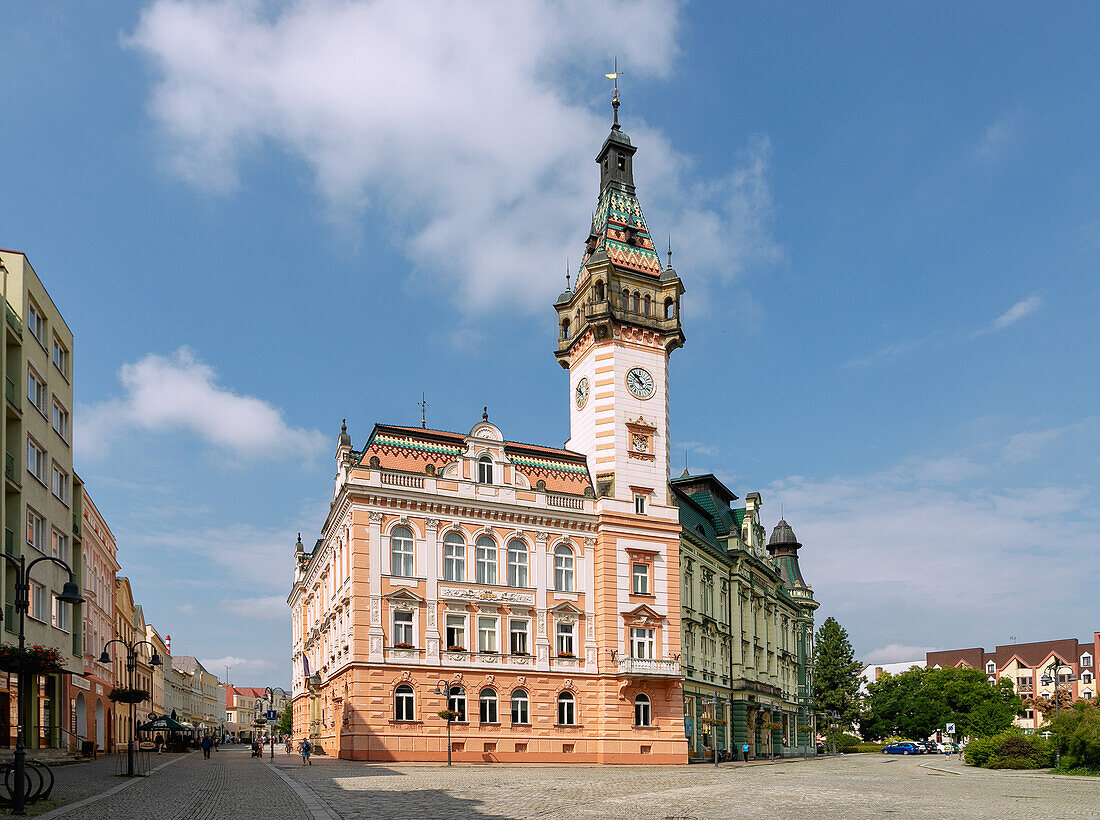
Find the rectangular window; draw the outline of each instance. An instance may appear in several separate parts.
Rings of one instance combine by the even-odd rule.
[[[46,343],[46,321],[41,312],[34,303],[28,300],[27,323],[27,327],[45,349]]]
[[[53,424],[53,428],[66,442],[70,441],[70,433],[71,425],[69,412],[55,400],[53,406],[53,415],[52,420]]]
[[[646,497],[642,494],[635,494],[634,498],[635,508],[635,515],[644,515],[646,510]]]
[[[402,645],[409,647],[414,646],[413,631],[413,613],[400,611],[393,614],[393,643],[395,646]]]
[[[446,617],[446,642],[448,650],[457,651],[465,651],[466,647],[465,634],[465,616],[448,614]]]
[[[527,620],[513,619],[510,622],[510,652],[514,655],[524,655],[528,654],[528,624]]]
[[[70,542],[69,537],[55,529],[52,532],[52,556],[59,558],[67,563],[71,563],[71,555]]]
[[[45,553],[47,548],[46,537],[46,522],[44,518],[28,507],[27,512],[27,543],[41,552]]]
[[[51,488],[54,495],[64,503],[68,504],[70,500],[70,494],[69,475],[54,462],[51,471]]]
[[[575,656],[574,647],[574,626],[570,623],[558,623],[556,626],[556,651],[559,656]]]
[[[713,587],[710,578],[704,577],[702,588],[702,610],[704,614],[711,614],[713,599]]]
[[[32,581],[30,584],[30,616],[35,619],[45,623],[49,622],[51,617],[50,606],[50,598],[47,594],[45,587]]]
[[[643,628],[631,628],[631,657],[638,659],[653,659],[655,656],[655,630]]]
[[[465,576],[464,563],[465,545],[462,543],[445,543],[444,548],[444,580],[451,581],[465,581]]]
[[[511,720],[512,724],[529,724],[529,701],[526,693],[521,690],[517,693],[514,693],[511,700]]]
[[[475,575],[478,584],[496,585],[497,581],[497,549],[495,544],[479,544],[475,548],[476,554]]]
[[[69,374],[69,350],[54,336],[53,343],[52,360],[59,371],[67,378]]]
[[[38,375],[34,369],[28,365],[27,390],[28,400],[41,412],[43,416],[46,416],[48,411],[48,393],[46,383],[44,379]]]
[[[53,607],[53,625],[57,628],[67,632],[71,631],[71,604],[61,601],[55,596],[51,596]]]
[[[509,546],[507,551],[508,575],[508,585],[514,587],[527,587],[527,554],[526,545],[514,540]]]
[[[494,617],[478,617],[478,652],[494,653],[498,651],[497,636],[497,619]]]
[[[32,439],[28,438],[27,457],[27,470],[45,486],[48,478],[46,451],[42,448]]]
[[[647,564],[641,563],[634,563],[632,567],[633,593],[637,595],[649,595],[649,568]]]

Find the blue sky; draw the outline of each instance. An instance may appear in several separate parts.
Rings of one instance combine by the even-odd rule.
[[[315,538],[330,499],[335,439],[343,416],[358,447],[374,422],[415,423],[423,390],[431,426],[466,431],[485,406],[509,438],[558,445],[567,437],[567,377],[554,361],[554,298],[579,257],[599,179],[592,159],[608,129],[609,61],[620,57],[624,127],[638,146],[638,192],[655,236],[670,236],[684,285],[687,344],[672,360],[673,470],[716,471],[738,495],[760,490],[769,527],[783,508],[803,543],[803,567],[827,614],[841,619],[862,657],[883,662],[921,657],[922,650],[1092,634],[1098,570],[1100,227],[1100,57],[1092,42],[1100,14],[1092,4],[931,4],[529,3],[525,4],[158,2],[3,4],[0,246],[25,250],[75,332],[76,466],[117,536],[120,559],[148,616],[175,644],[243,684],[288,682],[288,585],[295,533]]]

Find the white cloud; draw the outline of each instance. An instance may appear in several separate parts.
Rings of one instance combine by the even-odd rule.
[[[864,665],[901,663],[912,661],[923,663],[928,652],[937,651],[938,647],[906,645],[893,643],[864,654],[863,661]]]
[[[1017,114],[1004,115],[986,128],[976,148],[976,156],[984,162],[994,163],[1004,159],[1014,150],[1021,138],[1021,127],[1020,118]]]
[[[273,595],[250,598],[225,599],[221,603],[222,608],[239,617],[254,620],[290,621],[290,610],[285,596]]]
[[[935,334],[930,334],[922,338],[893,344],[884,347],[865,357],[858,357],[850,359],[845,363],[845,367],[870,367],[890,363],[923,346],[931,340]]]
[[[152,557],[148,572],[159,566],[164,567],[164,573],[172,575],[172,583],[188,582],[187,570],[191,570],[198,584],[211,579],[211,566],[221,570],[213,576],[235,586],[248,583],[250,591],[256,591],[257,585],[270,589],[288,588],[292,580],[292,555],[297,532],[291,529],[264,528],[239,523],[226,526],[181,526],[177,528],[157,530],[152,529],[123,535],[128,543],[141,543],[143,560]]]
[[[673,443],[671,450],[673,454],[679,453],[681,454],[685,451],[693,452],[705,456],[713,457],[719,455],[719,448],[712,443],[693,441],[678,442]]]
[[[199,660],[206,669],[224,682],[227,666],[229,670],[229,681],[236,686],[270,686],[273,681],[277,684],[280,679],[288,679],[290,675],[290,663],[289,659],[284,667],[270,661],[261,659],[250,659],[231,655],[218,658],[200,658]]]
[[[972,337],[976,337],[1008,327],[1040,309],[1043,304],[1043,298],[1038,294],[1033,294],[1020,300],[999,316],[989,325],[974,332]]]
[[[236,393],[216,383],[216,374],[212,367],[198,360],[188,348],[182,347],[169,357],[151,354],[132,364],[123,364],[118,373],[124,393],[123,397],[80,408],[77,414],[77,445],[81,458],[94,458],[103,455],[112,441],[132,430],[141,430],[161,433],[188,432],[216,448],[226,450],[239,458],[259,458],[313,457],[323,450],[326,439],[319,431],[293,427],[287,424],[280,409],[261,399]]]
[[[766,176],[771,147],[765,135],[752,138],[732,169],[708,169],[706,184],[690,181],[691,163],[641,119],[642,101],[629,95],[631,78],[664,77],[676,57],[679,4],[670,0],[600,2],[533,0],[524,3],[378,0],[358,2],[308,0],[269,6],[256,0],[155,0],[145,11],[128,43],[151,60],[160,78],[149,107],[164,136],[173,171],[192,184],[214,191],[233,191],[245,159],[268,143],[305,162],[334,221],[349,227],[363,215],[393,223],[414,266],[413,280],[443,285],[468,312],[508,305],[541,308],[556,286],[563,260],[577,258],[597,192],[593,156],[609,130],[609,87],[585,98],[583,77],[598,77],[616,53],[626,74],[623,110],[624,126],[641,149],[636,170],[643,203],[657,237],[672,233],[677,263],[694,273],[727,277],[782,256],[768,232],[774,210]]]

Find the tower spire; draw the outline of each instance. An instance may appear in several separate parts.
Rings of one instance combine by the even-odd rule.
[[[618,112],[620,104],[618,84],[618,79],[621,75],[617,67],[617,56],[614,60],[614,68],[612,73],[605,74],[605,77],[613,80],[614,84],[612,101],[613,113],[613,130],[619,130],[620,126],[618,118]]]

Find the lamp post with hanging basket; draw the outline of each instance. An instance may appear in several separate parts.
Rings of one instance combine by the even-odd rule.
[[[108,697],[116,703],[128,703],[130,707],[130,734],[127,745],[127,776],[134,777],[134,737],[135,727],[134,714],[135,704],[148,699],[150,693],[135,686],[135,678],[138,654],[138,648],[143,644],[148,645],[152,651],[152,656],[148,664],[154,668],[163,664],[153,644],[145,640],[128,643],[120,639],[112,639],[105,644],[99,660],[103,665],[109,665],[113,661],[107,649],[111,644],[118,643],[125,647],[127,651],[126,667],[128,672],[129,686],[125,688],[119,687],[114,688]]]

